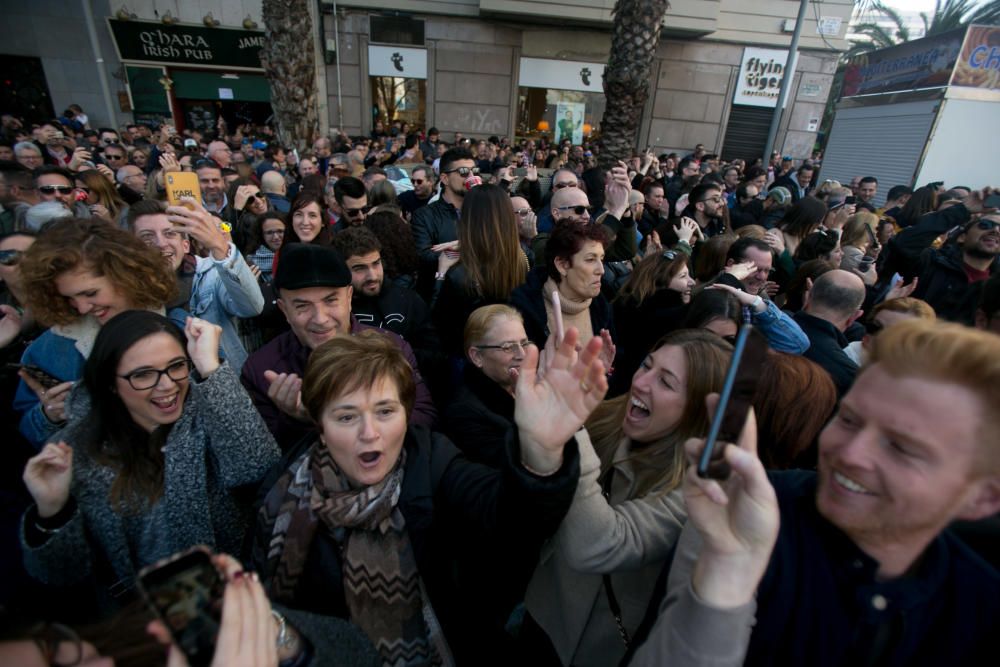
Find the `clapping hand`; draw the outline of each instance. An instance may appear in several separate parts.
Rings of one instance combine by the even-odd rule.
[[[628,207],[629,195],[632,189],[627,168],[624,162],[620,161],[611,169],[605,189],[605,207],[610,215],[620,219]]]
[[[311,419],[302,402],[301,394],[302,380],[296,373],[278,373],[272,370],[264,370],[264,378],[269,384],[267,393],[268,397],[280,411],[298,420],[306,422]]]
[[[700,227],[696,221],[689,217],[682,217],[680,221],[673,226],[674,230],[679,240],[685,242],[691,246],[698,242],[700,235]]]
[[[40,518],[47,518],[55,515],[65,506],[69,499],[73,468],[73,449],[61,440],[59,443],[47,443],[40,453],[28,460],[23,476],[24,483],[36,504]]]
[[[599,358],[603,342],[601,337],[594,336],[579,354],[576,350],[579,334],[572,326],[566,331],[542,377],[538,373],[538,350],[533,346],[527,347],[516,385],[515,400],[515,421],[519,429],[522,460],[527,467],[541,474],[551,474],[561,466],[564,446],[602,400],[607,390],[607,382],[604,365]]]

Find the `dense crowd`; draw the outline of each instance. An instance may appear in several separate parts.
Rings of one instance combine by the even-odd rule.
[[[140,573],[194,547],[206,546],[225,587],[216,601],[214,665],[697,665],[975,664],[990,654],[1000,621],[1000,276],[1000,219],[993,192],[951,184],[884,184],[869,176],[817,182],[822,158],[723,161],[700,145],[687,154],[641,152],[602,170],[597,145],[453,136],[381,119],[370,136],[321,135],[306,152],[283,146],[266,126],[178,132],[168,124],[95,129],[79,106],[34,126],[5,114],[0,133],[0,332],[3,427],[0,664],[130,664],[198,663],[182,631],[198,620],[151,605]],[[747,423],[722,455],[732,472],[718,481],[694,473],[741,328],[757,330],[767,342]],[[166,181],[181,171],[196,174],[201,196],[168,203]]]

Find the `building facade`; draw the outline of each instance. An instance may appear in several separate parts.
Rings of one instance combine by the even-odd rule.
[[[403,119],[418,127],[438,126],[447,141],[457,132],[469,136],[569,136],[575,140],[598,135],[605,102],[601,77],[611,46],[612,0],[573,0],[529,3],[518,0],[385,0],[377,4],[323,0],[313,5],[315,30],[303,35],[303,48],[315,48],[326,70],[317,73],[323,120],[349,134],[368,134],[378,120]],[[637,145],[658,150],[688,150],[699,142],[726,157],[748,157],[762,152],[787,60],[787,51],[799,6],[798,0],[673,0],[663,23],[663,34],[652,68],[651,95],[644,111]],[[75,101],[99,118],[101,106],[112,106],[115,124],[146,112],[135,103],[136,71],[144,67],[147,90],[155,72],[181,90],[167,91],[170,112],[183,124],[187,115],[208,109],[231,114],[222,97],[232,102],[259,102],[259,85],[227,85],[221,77],[254,78],[261,71],[202,61],[138,62],[113,34],[119,4],[100,0],[89,3],[104,64],[95,64],[92,49],[81,36],[82,4],[41,1],[15,11],[27,13],[0,29],[0,35],[18,29],[23,37],[0,48],[12,56],[40,58],[57,111]],[[811,2],[802,31],[792,87],[775,148],[798,158],[810,155],[840,53],[848,46],[845,38],[854,0]],[[166,10],[192,30],[200,26],[209,12],[221,23],[215,30],[244,30],[250,39],[259,32],[242,27],[247,18],[260,24],[260,0],[204,0],[196,2],[138,0],[126,3],[134,21],[161,21]],[[72,50],[62,41],[41,39],[48,29],[36,14],[71,4],[78,14]],[[111,83],[111,104],[101,104],[96,70],[103,66]],[[66,58],[77,58],[69,75]],[[123,92],[130,105],[118,104]],[[72,30],[62,21],[58,30]]]

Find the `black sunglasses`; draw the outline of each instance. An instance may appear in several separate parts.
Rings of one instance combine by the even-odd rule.
[[[349,217],[355,217],[359,215],[366,215],[371,209],[370,205],[358,208],[347,208],[343,209],[345,215]]]
[[[579,215],[583,215],[585,212],[589,213],[593,211],[593,206],[576,205],[578,206],[569,206],[557,207],[556,211],[557,210],[563,211],[566,210],[572,210],[575,214]]]
[[[74,190],[74,186],[58,185],[44,185],[38,187],[39,191],[45,194],[62,193],[69,193]]]
[[[995,229],[1000,226],[1000,222],[988,219],[981,219],[976,223],[976,227],[980,230],[986,231],[990,231]]]
[[[470,167],[458,167],[458,168],[450,170],[444,172],[445,174],[458,173],[460,176],[465,177],[469,176],[470,174],[477,175],[480,173],[480,169],[477,167],[468,168]]]
[[[207,158],[203,158],[198,160],[193,163],[193,167],[196,169],[206,166],[214,168],[220,168],[217,162],[211,159]]]

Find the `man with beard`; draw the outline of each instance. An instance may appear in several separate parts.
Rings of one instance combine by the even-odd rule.
[[[1000,216],[995,208],[984,209],[984,201],[992,191],[988,188],[980,192],[971,192],[957,204],[940,211],[923,216],[917,224],[902,231],[890,243],[890,252],[901,254],[904,260],[911,259],[917,263],[914,275],[919,278],[913,297],[924,300],[932,306],[939,317],[973,326],[982,285],[997,269],[997,257],[1000,253]],[[936,238],[958,226],[961,230],[953,242],[948,242],[938,250],[930,247]]]
[[[762,200],[758,198],[759,191],[754,183],[744,182],[738,185],[734,193],[734,202],[730,212],[731,226],[735,229],[749,225],[757,224],[764,211]]]
[[[167,308],[180,307],[199,317],[223,328],[220,344],[224,357],[235,371],[239,372],[247,356],[236,326],[236,318],[250,318],[262,314],[264,298],[257,280],[246,261],[228,237],[219,227],[219,220],[200,207],[193,211],[183,206],[167,207],[164,202],[143,199],[130,207],[127,221],[129,228],[141,241],[160,250],[178,276],[179,298]],[[191,255],[191,238],[195,239],[208,253],[206,257]]]
[[[457,240],[457,222],[460,216],[466,190],[465,181],[478,172],[475,161],[470,151],[464,148],[454,148],[447,151],[440,160],[440,173],[441,195],[438,200],[416,210],[412,217],[411,228],[415,245],[420,258],[420,267],[418,281],[421,291],[429,291],[433,284],[433,277],[438,265],[438,254],[431,247],[444,243]]]
[[[410,179],[413,186],[413,190],[401,193],[397,198],[400,207],[406,215],[411,216],[417,210],[426,205],[432,197],[435,184],[433,178],[433,170],[428,166],[417,166],[412,169]]]
[[[689,195],[688,204],[681,216],[695,219],[701,229],[705,239],[727,232],[722,216],[722,210],[726,205],[722,187],[715,183],[710,182],[706,183],[703,182],[693,188]]]

